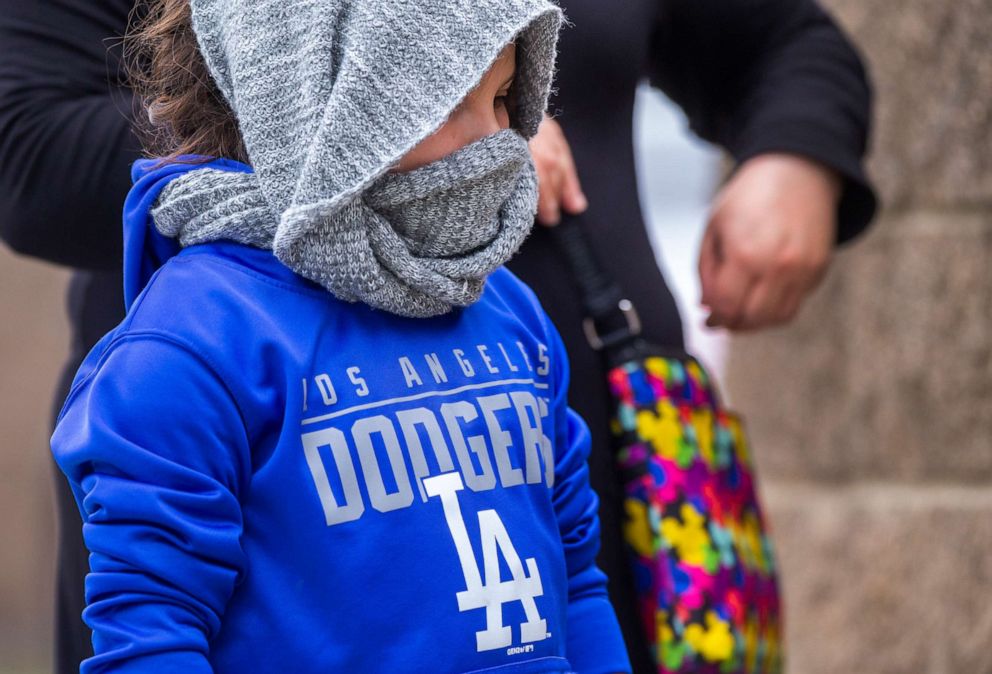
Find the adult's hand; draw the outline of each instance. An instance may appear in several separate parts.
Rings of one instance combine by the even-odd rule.
[[[706,323],[710,327],[724,327],[738,332],[786,323],[794,317],[804,299],[819,283],[828,267],[836,235],[836,208],[841,189],[840,177],[830,169],[807,159],[788,154],[764,154],[751,159],[744,163],[717,196],[701,247],[699,265],[702,293],[701,303],[711,311]]]
[[[582,213],[588,208],[588,202],[582,190],[570,147],[559,124],[546,114],[537,134],[530,142],[530,148],[536,167],[539,187],[538,222],[546,226],[554,226],[560,222],[562,211],[575,215]]]

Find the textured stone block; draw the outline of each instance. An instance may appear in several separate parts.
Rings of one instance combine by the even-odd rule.
[[[65,361],[68,337],[64,307],[64,291],[67,274],[52,267],[13,256],[0,246],[0,380],[0,510],[4,515],[0,520],[0,672],[24,662],[49,662],[53,597],[54,559],[53,471],[48,444],[52,396],[56,380]]]
[[[829,480],[884,479],[975,482],[992,479],[992,216],[945,216],[924,213],[884,221],[866,240],[838,258],[829,278],[790,328],[731,340],[726,379],[732,401],[747,417],[760,468],[771,479]]]
[[[891,207],[912,204],[992,204],[992,152],[988,151],[992,125],[992,35],[992,0],[828,0],[825,4],[832,9],[866,55],[877,95],[876,121],[871,166],[886,201]]]
[[[767,488],[766,505],[774,528],[785,598],[788,671],[792,674],[832,674],[851,672],[878,674],[992,674],[992,515],[992,488],[866,486],[839,489],[806,487]]]

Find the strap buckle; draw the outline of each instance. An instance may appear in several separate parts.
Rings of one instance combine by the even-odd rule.
[[[588,342],[594,350],[599,351],[608,346],[612,346],[629,338],[640,335],[642,330],[642,324],[638,313],[632,302],[627,299],[622,299],[617,303],[617,308],[626,320],[626,327],[612,332],[604,336],[600,335],[594,319],[588,317],[583,320],[583,331]]]

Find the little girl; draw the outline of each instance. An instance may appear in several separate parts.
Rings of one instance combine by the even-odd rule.
[[[90,559],[85,613],[97,655],[83,664],[83,672],[628,672],[626,654],[595,558],[598,545],[596,498],[588,486],[586,426],[565,404],[569,370],[560,341],[530,291],[502,268],[533,224],[537,188],[526,140],[537,131],[551,82],[560,11],[544,0],[155,0],[136,39],[155,159],[137,162],[125,211],[125,321],[99,343],[80,369],[52,440],[53,451],[79,502]]]

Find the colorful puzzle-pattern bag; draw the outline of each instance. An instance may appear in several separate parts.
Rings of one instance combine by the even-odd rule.
[[[774,556],[757,498],[749,449],[739,418],[721,407],[714,385],[700,363],[688,354],[659,348],[643,341],[637,312],[595,260],[578,221],[572,219],[553,229],[556,242],[567,260],[583,296],[587,318],[584,326],[590,343],[606,357],[609,383],[615,411],[612,421],[617,476],[623,486],[625,518],[624,533],[632,562],[642,622],[660,674],[779,674],[783,669],[781,613]]]

